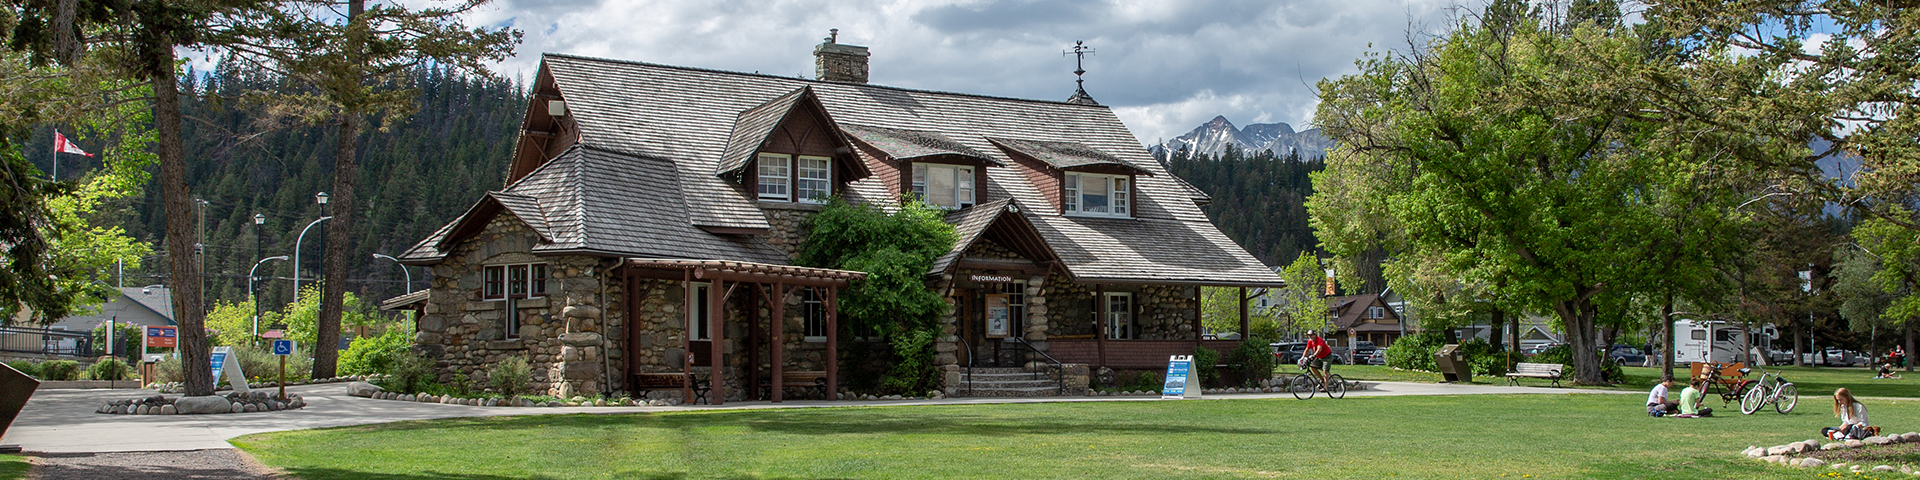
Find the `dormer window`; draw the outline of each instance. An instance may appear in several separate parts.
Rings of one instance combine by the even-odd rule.
[[[1112,175],[1066,172],[1063,183],[1063,212],[1068,215],[1085,216],[1131,217],[1131,177],[1126,175]]]
[[[832,179],[831,158],[822,157],[799,156],[797,163],[797,174],[796,199],[801,202],[812,203],[824,203],[832,194]]]
[[[975,205],[975,167],[959,165],[933,164],[914,163],[911,192],[927,204],[954,209],[966,208]]]
[[[791,157],[787,155],[762,153],[758,155],[758,195],[760,199],[765,200],[790,201]]]

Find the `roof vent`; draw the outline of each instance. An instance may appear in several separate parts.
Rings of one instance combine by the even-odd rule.
[[[567,109],[565,100],[549,100],[547,103],[548,112],[551,117],[565,117],[567,114]]]
[[[816,80],[864,84],[868,82],[869,74],[868,59],[870,55],[866,47],[842,44],[837,43],[838,28],[830,30],[830,36],[815,48],[814,52],[816,59]]]

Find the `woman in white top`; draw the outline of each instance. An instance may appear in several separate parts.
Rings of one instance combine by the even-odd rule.
[[[1823,430],[1823,434],[1835,440],[1852,439],[1863,439],[1871,435],[1868,430],[1869,425],[1866,408],[1863,404],[1856,400],[1849,390],[1845,388],[1838,388],[1834,395],[1834,414],[1842,419],[1842,424],[1838,427],[1828,427]]]

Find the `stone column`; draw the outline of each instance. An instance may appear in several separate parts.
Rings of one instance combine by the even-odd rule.
[[[1041,351],[1048,351],[1048,333],[1049,324],[1046,291],[1046,277],[1043,273],[1029,277],[1025,293],[1027,305],[1026,309],[1027,321],[1025,332],[1025,338],[1037,349]],[[1038,355],[1032,355],[1031,361],[1038,361],[1044,359]]]

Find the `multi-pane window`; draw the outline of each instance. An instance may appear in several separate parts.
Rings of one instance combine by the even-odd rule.
[[[484,283],[483,298],[488,300],[501,299],[505,298],[505,266],[488,266],[484,268]]]
[[[1110,292],[1105,294],[1108,338],[1113,339],[1134,339],[1138,338],[1136,327],[1133,320],[1131,294],[1126,292]]]
[[[529,270],[528,265],[512,265],[508,267],[508,295],[513,298],[526,298],[528,294],[528,288]]]
[[[789,193],[790,182],[792,177],[791,166],[792,158],[786,155],[761,153],[758,157],[758,195],[760,199],[785,201],[790,200]]]
[[[1063,211],[1068,214],[1079,215],[1128,217],[1131,211],[1131,192],[1130,177],[1123,175],[1107,175],[1080,173],[1067,173],[1063,182]]]
[[[1377,306],[1368,307],[1367,318],[1372,319],[1384,319],[1384,308]]]
[[[1007,295],[1010,332],[1012,336],[1024,338],[1026,314],[1025,307],[1026,282],[1021,280],[1009,283],[1001,284],[1001,292]]]
[[[545,296],[547,292],[546,286],[548,275],[548,268],[547,264],[531,264],[530,287],[530,296],[537,297]]]
[[[975,186],[974,167],[969,166],[915,163],[913,167],[913,176],[911,184],[911,192],[927,204],[949,208],[966,208],[975,204]]]
[[[691,322],[692,327],[690,340],[701,341],[711,340],[711,328],[709,315],[710,311],[709,298],[710,284],[693,284],[693,294],[692,305],[687,309],[695,315]]]
[[[827,332],[826,311],[822,296],[818,289],[812,288],[807,288],[802,291],[801,313],[803,320],[803,333],[805,341],[814,342],[824,342],[830,332]]]
[[[831,186],[831,158],[802,156],[797,158],[797,178],[796,183],[797,201],[813,203],[823,203],[832,195]]]

